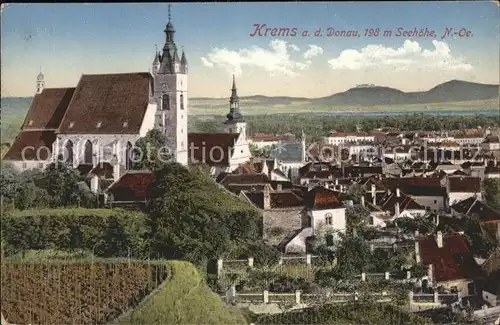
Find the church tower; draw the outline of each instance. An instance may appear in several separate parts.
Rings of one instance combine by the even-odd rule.
[[[244,120],[243,116],[240,111],[239,104],[239,99],[236,86],[235,80],[235,76],[233,74],[233,82],[231,91],[230,104],[230,109],[229,114],[226,115],[227,119],[225,122],[225,131],[228,133],[239,133],[242,140],[246,140],[246,123]]]
[[[164,31],[166,38],[164,46],[161,52],[156,50],[155,56],[152,66],[152,72],[154,80],[154,99],[158,107],[155,118],[155,126],[166,135],[170,152],[175,160],[184,165],[188,165],[188,132],[187,128],[188,110],[188,97],[187,60],[183,49],[180,59],[177,47],[174,40],[175,29],[171,21],[171,7],[169,4],[168,15],[168,22]]]
[[[40,72],[37,77],[36,88],[36,93],[38,94],[42,93],[45,84],[44,77],[44,76],[40,69]]]

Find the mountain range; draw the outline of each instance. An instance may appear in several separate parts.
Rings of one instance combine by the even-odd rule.
[[[335,106],[377,106],[384,105],[391,106],[434,103],[462,102],[486,100],[499,100],[499,85],[477,83],[459,80],[452,80],[447,82],[440,84],[427,91],[413,92],[404,92],[394,88],[378,86],[362,87],[352,88],[343,92],[320,98],[287,97],[281,96],[272,97],[259,95],[240,97],[241,102],[251,104],[247,106],[275,105],[283,105],[303,102],[315,107],[335,108]],[[7,97],[2,99],[2,114],[17,113],[26,113],[32,98],[30,97]],[[190,105],[198,108],[219,106],[221,100],[227,101],[227,98],[190,98]]]

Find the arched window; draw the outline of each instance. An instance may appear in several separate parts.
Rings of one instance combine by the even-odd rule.
[[[91,142],[92,141],[87,140],[85,143],[84,148],[84,159],[83,163],[86,164],[93,164],[93,146]]]
[[[183,110],[184,110],[184,97],[182,93],[180,96],[180,109]]]
[[[66,141],[65,150],[63,154],[63,159],[64,159],[66,163],[71,164],[73,163],[73,142],[70,140]]]
[[[170,110],[170,98],[168,94],[163,94],[162,97],[162,110]]]

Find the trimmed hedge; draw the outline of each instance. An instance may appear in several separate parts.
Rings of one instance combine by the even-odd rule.
[[[127,256],[136,257],[145,257],[149,249],[147,237],[149,229],[147,225],[147,219],[145,215],[139,212],[135,212],[118,209],[43,209],[41,210],[34,210],[14,211],[3,214],[1,218],[2,227],[1,232],[4,253],[9,254],[27,250],[38,250],[53,249],[73,251],[78,250],[92,251],[96,256],[109,257]]]

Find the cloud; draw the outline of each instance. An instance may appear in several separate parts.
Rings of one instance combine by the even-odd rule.
[[[214,66],[212,62],[208,61],[206,58],[202,57],[201,59],[204,66],[211,68]]]
[[[316,45],[309,45],[309,49],[303,55],[306,60],[309,60],[314,57],[319,55],[323,54],[323,49],[320,47]]]
[[[466,62],[464,58],[453,56],[449,47],[446,43],[435,40],[431,41],[435,49],[430,50],[422,48],[417,41],[406,40],[401,47],[396,49],[379,45],[368,45],[360,50],[348,49],[341,52],[339,56],[328,61],[331,68],[337,70],[356,70],[372,68],[392,68],[403,72],[412,68],[421,69],[431,69],[443,71],[468,71],[473,69],[472,65]]]
[[[314,45],[310,45],[308,50],[304,53],[305,60],[301,61],[292,59],[289,50],[296,52],[300,51],[299,47],[286,41],[277,39],[270,41],[268,49],[255,46],[236,51],[225,48],[216,48],[201,59],[204,66],[211,68],[216,67],[225,69],[229,72],[237,75],[241,75],[244,68],[259,68],[270,73],[271,75],[282,74],[286,76],[295,76],[301,71],[308,69],[312,63],[311,58],[321,53],[323,49]]]

